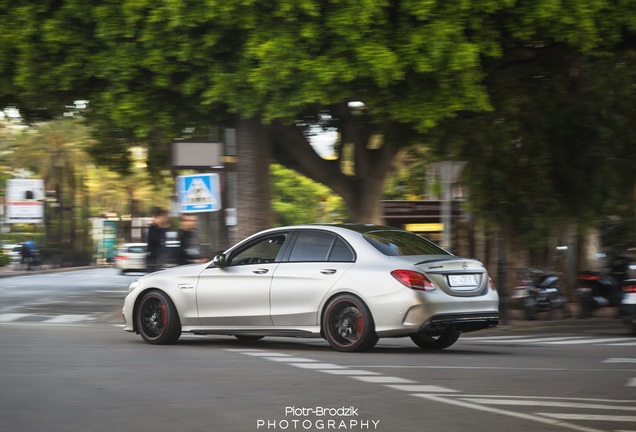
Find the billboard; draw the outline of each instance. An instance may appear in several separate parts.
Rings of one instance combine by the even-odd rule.
[[[41,179],[8,179],[6,186],[6,223],[42,223],[44,216],[44,202],[45,198],[44,181]]]

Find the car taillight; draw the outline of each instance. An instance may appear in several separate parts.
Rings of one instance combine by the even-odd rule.
[[[118,255],[113,258],[116,260],[126,260],[129,259],[125,256],[122,256]]]
[[[492,290],[496,290],[496,288],[493,282],[491,277],[489,277],[488,280],[490,289]]]
[[[418,272],[407,270],[395,270],[390,273],[394,278],[407,287],[415,290],[426,291],[434,291],[436,288],[430,280],[423,274]]]
[[[623,292],[626,293],[636,293],[636,283],[634,284],[627,284],[623,286]]]

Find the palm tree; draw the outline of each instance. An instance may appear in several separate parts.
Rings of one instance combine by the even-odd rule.
[[[54,192],[57,220],[46,219],[58,226],[58,244],[61,249],[71,251],[86,250],[88,233],[88,199],[83,180],[91,160],[86,150],[93,142],[89,129],[81,120],[71,119],[61,119],[37,124],[19,136],[15,143],[10,159],[14,167],[31,169],[44,180],[46,190]],[[79,210],[76,202],[81,199]],[[81,242],[78,246],[76,241],[78,237]],[[78,231],[81,235],[77,236]]]

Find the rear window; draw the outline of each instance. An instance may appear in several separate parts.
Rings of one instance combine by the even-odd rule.
[[[372,231],[364,234],[364,239],[385,255],[390,256],[427,255],[451,255],[451,254],[433,243],[416,234],[405,231]]]

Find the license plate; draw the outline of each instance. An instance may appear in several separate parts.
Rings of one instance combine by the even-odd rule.
[[[622,300],[622,303],[625,304],[636,304],[636,293],[627,293],[629,294],[625,294]]]
[[[472,288],[477,287],[478,284],[477,275],[473,274],[463,274],[459,275],[448,275],[449,286],[454,287],[465,287]]]

